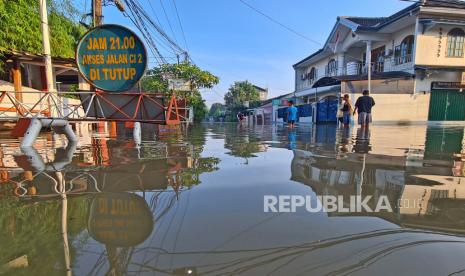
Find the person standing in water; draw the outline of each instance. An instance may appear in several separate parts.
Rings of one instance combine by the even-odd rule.
[[[361,126],[363,128],[368,128],[370,123],[372,122],[372,116],[371,114],[372,108],[375,104],[375,103],[374,99],[370,96],[369,97],[369,92],[368,90],[364,90],[361,97],[358,98],[355,104],[355,109],[354,107],[353,115],[355,115],[355,112],[358,111],[358,122]]]
[[[290,101],[289,102],[289,106],[287,109],[287,120],[289,128],[293,129],[295,127],[295,123],[297,120],[297,115],[298,111],[297,107],[294,106],[294,102],[292,100]]]
[[[341,109],[343,116],[342,122],[344,127],[346,127],[346,128],[350,126],[353,107],[348,94],[345,94],[343,97],[342,107]]]
[[[342,108],[343,110],[343,104],[344,102],[343,97],[340,97],[338,103],[338,107],[337,114],[336,114],[338,126],[342,126],[343,124],[343,113]]]

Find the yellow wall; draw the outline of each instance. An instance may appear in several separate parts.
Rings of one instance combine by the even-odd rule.
[[[428,120],[430,93],[425,94],[371,94],[377,104],[373,107],[372,114],[374,123],[397,123],[401,124],[405,123],[424,122]],[[354,105],[355,103],[356,99],[363,95],[360,93],[351,93],[350,95]]]
[[[416,56],[415,59],[417,65],[458,66],[465,67],[465,57],[461,57],[457,58],[453,57],[447,57],[447,35],[450,30],[456,27],[460,27],[460,26],[446,25],[442,25],[440,26],[436,26],[427,31],[423,34],[419,31],[417,38]],[[439,33],[442,27],[442,37]],[[463,26],[461,28],[465,30]]]

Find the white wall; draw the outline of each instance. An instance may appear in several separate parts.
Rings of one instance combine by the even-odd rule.
[[[325,70],[326,66],[328,63],[332,58],[337,59],[337,54],[333,54],[325,58],[319,60],[303,68],[297,68],[296,73],[296,91],[300,91],[309,88],[313,85],[313,83],[309,83],[308,79],[304,80],[301,79],[302,72],[303,73],[309,73],[312,67],[315,67],[317,70],[317,76],[315,79],[315,81],[325,76]]]

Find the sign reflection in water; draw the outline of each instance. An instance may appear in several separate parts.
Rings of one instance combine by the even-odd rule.
[[[135,246],[144,241],[149,236],[153,229],[153,220],[151,211],[145,200],[137,195],[128,193],[112,193],[110,194],[99,194],[94,197],[91,204],[90,209],[88,230],[92,237],[103,244],[116,247],[130,247]]]

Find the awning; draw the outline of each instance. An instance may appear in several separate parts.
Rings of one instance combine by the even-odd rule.
[[[456,71],[461,72],[465,71],[465,65],[463,66],[453,66],[435,65],[417,65],[416,64],[415,69],[420,70],[424,70],[443,71]]]
[[[371,79],[373,80],[392,79],[409,79],[414,78],[414,74],[402,71],[393,71],[389,72],[375,72],[371,75]],[[367,75],[346,75],[342,76],[338,76],[334,77],[340,81],[350,81],[365,80],[369,79]]]
[[[334,77],[325,77],[321,78],[313,84],[312,88],[325,87],[327,86],[340,85],[341,81],[338,78]]]

